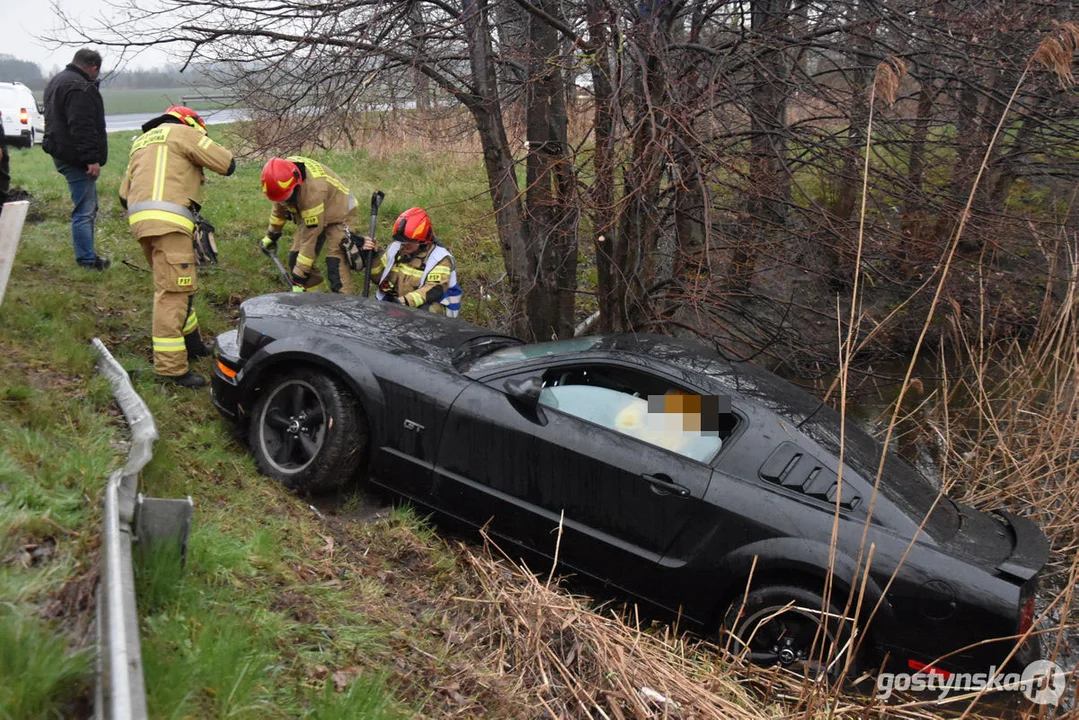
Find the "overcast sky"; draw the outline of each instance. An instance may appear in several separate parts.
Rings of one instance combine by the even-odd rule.
[[[58,21],[49,0],[0,0],[0,19],[3,29],[3,35],[0,41],[0,53],[37,63],[45,76],[69,63],[77,47],[70,46],[57,49],[36,38],[56,31]],[[170,64],[165,54],[159,51],[147,50],[126,64],[127,69],[146,69]],[[90,17],[95,10],[100,11],[103,7],[100,3],[75,0],[59,0],[59,5],[70,15],[76,17]],[[114,70],[115,65],[109,62],[109,49],[99,48],[104,57],[104,71]]]

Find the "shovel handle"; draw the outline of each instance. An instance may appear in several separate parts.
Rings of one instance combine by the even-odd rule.
[[[377,190],[372,194],[371,201],[371,209],[368,238],[375,239],[376,226],[379,207],[384,199],[384,192]],[[365,249],[364,254],[365,265],[363,293],[364,297],[369,297],[371,277],[372,255],[372,251]]]

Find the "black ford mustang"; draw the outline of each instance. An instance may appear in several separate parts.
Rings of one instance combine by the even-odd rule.
[[[987,672],[1015,649],[1012,663],[1028,663],[1039,651],[1035,639],[1015,647],[1032,622],[1036,576],[1048,558],[1048,540],[1031,521],[1006,512],[983,513],[939,495],[915,470],[889,452],[878,489],[873,491],[882,447],[866,433],[848,425],[840,474],[840,416],[810,395],[752,364],[727,362],[702,345],[662,336],[626,335],[530,344],[470,324],[363,298],[320,294],[277,294],[245,301],[238,328],[217,337],[213,403],[227,417],[245,424],[260,470],[292,488],[313,491],[341,486],[362,474],[396,494],[479,527],[532,552],[553,556],[558,541],[558,562],[679,616],[704,632],[723,630],[757,662],[820,668],[818,647],[860,648],[848,657],[859,664]]]

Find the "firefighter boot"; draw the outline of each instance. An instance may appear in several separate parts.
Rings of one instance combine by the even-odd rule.
[[[177,376],[156,375],[157,379],[162,382],[172,383],[182,387],[193,389],[201,388],[206,385],[206,379],[202,376],[192,371],[188,370],[185,374]]]
[[[184,338],[187,354],[189,360],[195,360],[204,357],[212,356],[213,352],[203,341],[198,331],[195,331],[184,336]]]
[[[197,317],[193,307],[193,296],[188,296],[188,307],[187,316],[183,330],[184,334],[184,341],[188,359],[193,360],[203,357],[208,357],[213,354],[211,349],[203,342],[199,330]]]

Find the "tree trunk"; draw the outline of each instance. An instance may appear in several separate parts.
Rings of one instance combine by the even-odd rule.
[[[907,279],[913,278],[916,265],[935,256],[928,244],[931,240],[929,233],[929,218],[926,208],[927,199],[922,187],[926,163],[926,145],[935,92],[932,77],[922,77],[920,84],[916,114],[913,123],[907,178],[908,187],[900,224],[901,230],[900,247],[897,254],[904,263],[901,271]]]
[[[530,259],[524,228],[524,222],[512,156],[503,120],[492,54],[486,0],[477,0],[463,18],[468,39],[469,55],[473,83],[469,92],[457,96],[474,117],[483,152],[485,169],[492,198],[510,292],[518,301],[523,282],[530,278],[530,271],[534,264]],[[513,331],[520,335],[528,334],[529,326],[525,309],[518,305],[512,312]]]
[[[594,178],[590,192],[592,209],[591,216],[597,268],[597,288],[600,316],[597,327],[600,332],[610,332],[616,329],[615,295],[618,291],[613,258],[614,249],[619,242],[615,225],[614,194],[615,190],[614,132],[615,112],[612,80],[613,72],[609,44],[609,33],[604,4],[599,0],[592,0],[588,13],[589,37],[593,55],[591,74],[595,104],[593,123],[594,146],[593,165]]]
[[[528,275],[523,277],[529,337],[539,340],[573,336],[574,293],[576,289],[577,252],[575,230],[570,209],[574,183],[572,166],[567,155],[567,121],[564,83],[557,59],[560,50],[558,34],[552,26],[536,16],[531,16],[528,46],[530,83],[526,89],[526,122],[529,153],[526,162],[525,231],[528,253]],[[540,0],[539,7],[550,15],[558,13],[557,5],[549,0]]]
[[[750,126],[750,144],[748,156],[748,187],[745,208],[749,220],[747,230],[737,241],[729,272],[730,285],[737,289],[748,289],[755,271],[759,241],[785,223],[790,194],[790,179],[786,166],[787,143],[786,132],[787,81],[789,74],[785,49],[779,46],[789,26],[790,0],[754,0],[751,4],[751,29],[762,45],[753,72],[753,81],[747,101]]]
[[[637,67],[633,104],[636,113],[633,122],[630,160],[623,170],[623,200],[616,241],[612,246],[613,280],[611,299],[612,323],[616,329],[632,330],[637,319],[649,313],[645,283],[655,276],[656,254],[661,227],[659,202],[667,141],[667,136],[661,125],[659,115],[665,106],[667,81],[657,54],[653,51],[644,53]],[[651,42],[662,44],[667,39],[652,25]],[[642,42],[642,50],[652,50]]]

